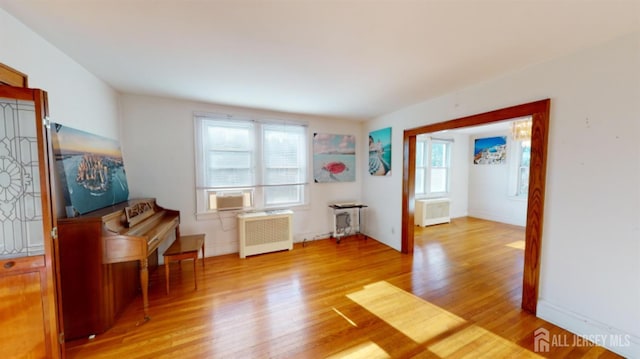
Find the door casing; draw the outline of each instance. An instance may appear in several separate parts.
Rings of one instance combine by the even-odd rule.
[[[466,127],[482,125],[527,116],[532,116],[532,131],[529,185],[525,239],[522,299],[521,308],[535,315],[537,308],[540,268],[541,249],[546,178],[546,164],[550,105],[551,99],[542,100],[442,122],[405,130],[403,138],[403,173],[402,212],[402,228],[401,251],[407,254],[413,253],[414,247],[415,172],[416,150],[416,137],[421,134]]]

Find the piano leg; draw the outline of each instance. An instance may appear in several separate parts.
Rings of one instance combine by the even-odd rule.
[[[143,322],[138,322],[137,325],[143,324],[151,319],[148,310],[149,306],[148,297],[148,283],[149,279],[148,270],[148,259],[147,258],[140,260],[140,277],[143,302],[144,319]]]

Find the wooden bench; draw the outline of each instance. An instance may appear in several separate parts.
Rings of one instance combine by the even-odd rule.
[[[187,259],[193,259],[195,290],[197,290],[196,264],[198,257],[198,251],[202,250],[202,265],[204,270],[205,238],[205,234],[194,234],[196,235],[178,236],[169,248],[163,253],[165,269],[166,285],[166,291],[168,295],[169,293],[170,261],[179,261]]]

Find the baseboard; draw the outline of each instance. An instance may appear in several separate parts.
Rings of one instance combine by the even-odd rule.
[[[628,358],[640,358],[640,338],[607,325],[554,305],[543,300],[539,300],[537,307],[537,316],[551,323],[587,339],[594,338],[598,345],[602,346],[615,353]],[[574,343],[570,339],[569,343]]]
[[[507,216],[497,215],[494,213],[476,210],[468,210],[468,216],[497,222],[515,225],[520,226],[526,226],[526,217],[524,221],[518,218]]]

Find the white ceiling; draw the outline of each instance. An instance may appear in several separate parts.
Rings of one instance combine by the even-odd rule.
[[[436,96],[630,33],[640,28],[640,0],[422,0],[245,0],[211,1],[201,0],[0,0],[0,6],[117,90],[126,93],[148,94],[224,104],[305,114],[361,120],[375,117]]]

